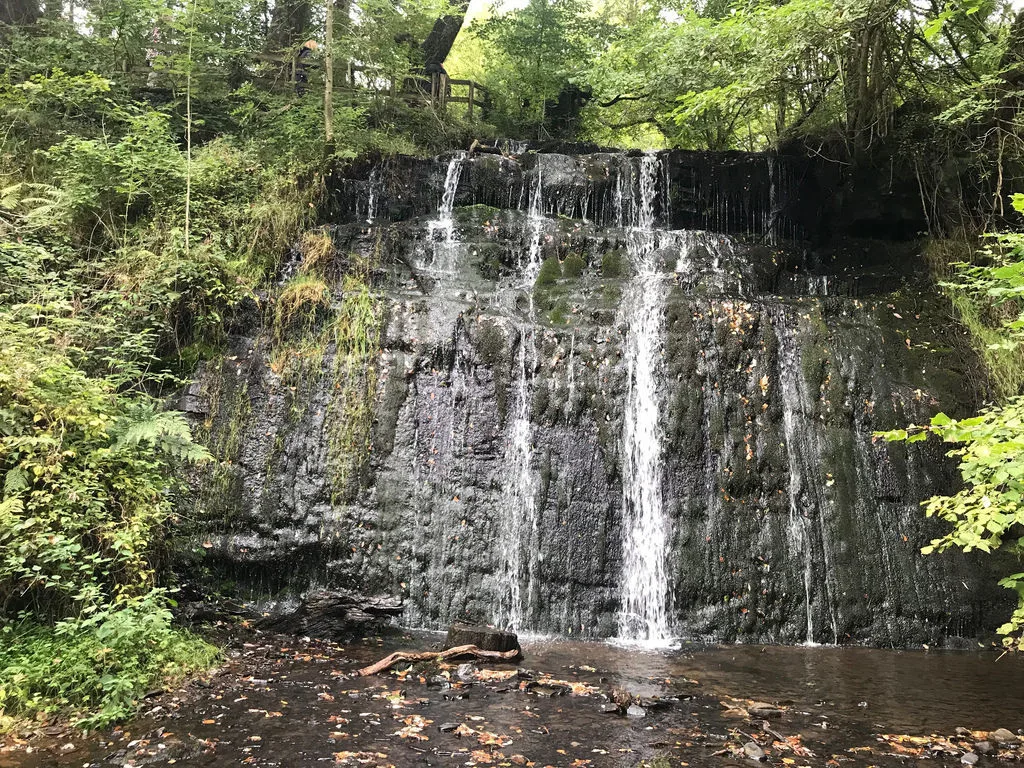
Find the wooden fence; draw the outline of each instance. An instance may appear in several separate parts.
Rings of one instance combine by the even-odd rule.
[[[381,74],[379,69],[362,65],[349,63],[335,69],[334,92],[363,93],[368,92],[395,98],[429,104],[432,109],[446,111],[449,104],[466,104],[468,117],[472,119],[477,108],[484,115],[490,108],[490,96],[487,88],[472,80],[449,78],[445,73],[434,73],[430,75],[408,75],[397,77]],[[284,79],[290,88],[295,88],[300,67],[298,56],[282,53],[258,53],[256,60],[277,65],[281,70],[283,77],[257,79],[270,80],[279,86]],[[311,69],[320,67],[319,62]]]

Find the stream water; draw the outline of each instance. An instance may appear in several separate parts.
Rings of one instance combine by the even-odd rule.
[[[124,727],[91,735],[57,734],[23,743],[12,737],[0,749],[1,767],[186,765],[191,766],[299,766],[328,764],[389,766],[530,765],[564,768],[635,766],[661,756],[672,766],[733,766],[754,764],[741,756],[742,745],[753,739],[767,751],[767,764],[807,766],[952,766],[992,729],[1023,727],[1024,660],[987,653],[892,651],[870,649],[738,646],[685,648],[670,653],[564,641],[525,644],[525,661],[517,668],[510,665],[403,665],[381,676],[357,677],[354,670],[398,647],[427,648],[439,637],[420,633],[340,644],[264,635],[237,638],[225,666],[210,679],[145,700],[142,718]],[[606,712],[611,697],[633,696],[642,709],[631,716]],[[1004,749],[991,763],[1020,757],[1020,750]],[[957,737],[957,727],[975,732]]]

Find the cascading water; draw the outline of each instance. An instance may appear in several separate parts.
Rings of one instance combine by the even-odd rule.
[[[815,570],[813,546],[814,524],[813,514],[821,514],[825,506],[820,486],[808,473],[824,465],[809,419],[812,409],[811,401],[801,374],[799,350],[782,308],[775,316],[775,328],[779,349],[778,358],[785,443],[789,466],[788,498],[789,502],[788,543],[795,557],[801,558],[803,563],[803,582],[806,624],[806,645],[815,645],[816,633],[814,623]],[[827,580],[823,587],[823,600],[832,624],[833,641],[838,643],[838,631]]]
[[[375,165],[371,172],[368,182],[367,205],[367,213],[366,222],[373,224],[377,215],[377,203],[380,196],[380,186],[382,175],[380,165]],[[452,197],[454,201],[454,192]]]
[[[453,272],[458,248],[456,228],[453,214],[455,197],[457,192],[466,155],[464,152],[459,152],[450,159],[446,173],[441,201],[438,210],[437,218],[428,223],[427,230],[433,249],[432,259],[430,267],[431,271],[442,273]]]
[[[533,290],[541,265],[541,244],[544,223],[543,206],[542,166],[538,164],[536,181],[530,200],[527,222],[528,241],[525,253],[521,251],[518,274],[519,286],[527,295],[527,318],[520,325],[514,396],[505,458],[508,471],[503,489],[504,509],[499,544],[502,561],[497,624],[513,629],[521,629],[530,609],[537,564],[537,484],[532,465],[532,429],[531,416],[536,350],[534,335],[536,324]]]
[[[334,235],[338,253],[375,259],[373,287],[382,309],[379,353],[366,356],[378,374],[349,488],[341,495],[332,482],[337,435],[324,415],[350,395],[324,365],[300,370],[301,387],[283,387],[278,353],[323,343],[300,328],[288,329],[287,346],[268,328],[239,331],[228,356],[189,389],[182,406],[208,427],[226,478],[217,478],[194,519],[214,522],[195,535],[211,572],[260,604],[270,594],[293,606],[312,586],[404,601],[405,623],[439,630],[460,618],[535,632],[662,644],[674,637],[773,642],[921,643],[983,627],[986,605],[974,590],[986,575],[964,557],[919,557],[936,526],[919,514],[919,500],[955,487],[956,471],[929,442],[903,447],[871,443],[871,432],[927,419],[939,407],[952,414],[972,412],[975,382],[945,320],[948,308],[932,289],[902,291],[879,267],[892,243],[834,254],[785,244],[798,227],[790,213],[809,207],[791,198],[804,176],[788,170],[790,159],[686,153],[561,155],[529,152],[524,158],[452,155],[433,162],[399,157],[336,182]],[[777,235],[778,245],[731,239],[725,229]],[[300,242],[280,272],[285,280],[304,258]],[[342,261],[324,272],[328,283],[347,271]],[[476,203],[455,214],[456,198]],[[330,286],[344,303],[344,284]]]
[[[669,539],[669,523],[663,507],[662,482],[660,407],[658,397],[658,371],[664,335],[665,276],[660,272],[655,254],[657,241],[654,229],[659,163],[656,155],[646,154],[640,160],[638,184],[639,195],[634,226],[628,236],[628,251],[637,273],[625,302],[628,333],[625,352],[627,385],[622,444],[623,504],[623,578],[619,632],[620,639],[658,644],[669,640],[667,560]]]

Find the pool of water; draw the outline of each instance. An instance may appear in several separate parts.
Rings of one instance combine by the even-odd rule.
[[[408,633],[341,644],[258,634],[235,640],[225,665],[210,677],[146,700],[139,718],[123,727],[85,736],[54,731],[24,739],[9,738],[0,752],[0,767],[147,765],[225,766],[378,765],[409,766],[514,765],[576,768],[638,765],[659,759],[658,766],[753,766],[742,747],[752,741],[764,750],[767,765],[834,766],[956,765],[989,730],[1024,728],[1024,659],[987,652],[909,651],[821,647],[697,646],[662,652],[602,644],[540,640],[524,643],[525,659],[520,665],[401,665],[382,675],[359,677],[356,670],[399,647],[422,650],[441,646],[441,635]],[[1024,756],[1021,750],[1007,748],[979,763],[1000,764]],[[606,712],[616,700],[622,705],[619,712]]]

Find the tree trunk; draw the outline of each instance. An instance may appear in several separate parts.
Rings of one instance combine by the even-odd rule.
[[[268,50],[284,50],[291,51],[299,46],[305,39],[310,19],[310,3],[306,0],[278,0],[272,11],[266,45]]]
[[[0,4],[0,25],[23,26],[34,24],[40,17],[40,8],[38,0],[3,0]]]
[[[421,46],[424,62],[424,71],[428,74],[445,72],[443,65],[462,27],[469,4],[468,0],[459,0],[453,4],[454,14],[441,17],[436,20],[431,31]]]
[[[326,5],[325,28],[324,91],[324,112],[325,140],[329,145],[333,140],[333,72],[334,68],[333,49],[334,0],[327,0]]]

